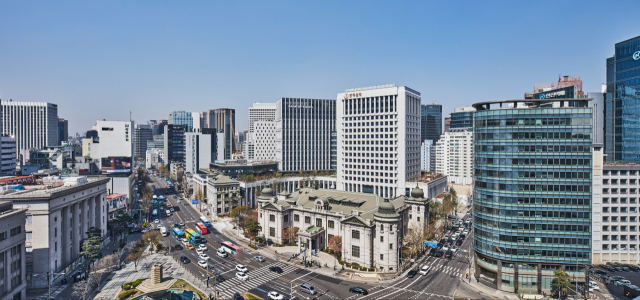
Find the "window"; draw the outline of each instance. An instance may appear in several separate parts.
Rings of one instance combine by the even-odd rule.
[[[310,224],[311,223],[311,219],[310,216],[305,216],[305,223]]]
[[[32,224],[32,216],[30,215],[28,216],[26,216],[26,224]]]
[[[275,216],[276,215],[270,214],[269,218],[271,222],[275,222]]]
[[[318,227],[322,227],[322,219],[318,218],[316,218],[316,226]]]
[[[359,257],[360,255],[360,247],[358,246],[352,246],[352,257]]]
[[[328,228],[334,228],[334,221],[330,220],[328,222]]]
[[[0,235],[0,241],[5,240],[7,237],[7,232],[5,231],[6,232],[1,232]]]
[[[288,215],[284,215],[284,221],[285,223],[288,222]]]
[[[299,215],[298,214],[294,214],[294,220],[295,222],[299,222],[300,220]]]
[[[380,254],[380,259],[381,261],[384,260],[384,255],[382,254]]]
[[[270,227],[270,230],[269,228],[270,235],[271,237],[275,237],[275,229],[274,227]]]
[[[57,228],[58,227],[54,228],[54,237],[57,237]]]
[[[32,240],[32,232],[27,232],[26,235],[26,240]]]
[[[55,242],[55,246],[54,251],[57,251],[57,242]]]
[[[10,230],[10,236],[14,236],[20,233],[21,231],[21,226],[17,226],[19,227],[16,227]]]
[[[384,242],[384,236],[380,236],[380,242]]]
[[[389,249],[392,250],[393,250],[393,244],[391,244],[393,243],[389,244]]]
[[[352,230],[352,239],[359,239],[360,237],[360,232],[356,230]]]

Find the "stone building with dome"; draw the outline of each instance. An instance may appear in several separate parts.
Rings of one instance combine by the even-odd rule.
[[[399,258],[405,235],[413,228],[424,228],[428,222],[430,200],[424,197],[424,191],[417,187],[412,189],[409,196],[398,196],[392,199],[381,197],[375,194],[322,189],[304,188],[291,193],[284,191],[275,196],[271,187],[264,188],[257,200],[259,222],[262,229],[261,236],[276,243],[283,244],[289,242],[283,235],[284,229],[292,226],[296,228],[298,233],[297,241],[300,253],[308,255],[326,248],[330,239],[335,236],[342,236],[342,259],[349,263],[369,268],[374,267],[381,272],[396,272],[400,266]]]

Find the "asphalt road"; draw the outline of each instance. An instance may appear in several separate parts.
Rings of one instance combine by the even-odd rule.
[[[292,294],[296,299],[451,299],[496,299],[489,293],[479,293],[462,283],[468,270],[468,253],[459,250],[452,259],[428,257],[420,263],[419,268],[426,264],[429,268],[427,276],[417,275],[413,278],[402,278],[392,283],[359,283],[326,276],[303,268],[265,258],[265,262],[259,262],[252,258],[258,254],[251,249],[244,249],[232,256],[225,258],[218,257],[215,252],[227,238],[213,227],[209,227],[209,232],[203,235],[207,242],[208,250],[204,252],[209,256],[208,265],[215,268],[208,274],[219,273],[225,280],[217,284],[216,290],[228,300],[235,293],[248,291],[264,299],[269,299],[267,293],[274,291],[284,295],[284,299],[290,299]],[[194,208],[183,200],[179,202],[181,194],[165,194],[167,201],[171,202],[175,212],[168,217],[165,212],[166,207],[162,207],[160,221],[168,230],[172,230],[175,224],[185,222],[185,228],[193,228],[200,215]],[[164,237],[164,244],[172,246],[171,254],[177,258],[185,255],[192,261],[184,266],[194,273],[206,278],[207,270],[197,265],[198,257],[195,250],[176,250],[172,248],[179,242],[172,236]],[[244,264],[248,269],[249,280],[244,281],[236,277],[236,264]],[[309,283],[319,292],[315,296],[301,292],[298,286],[303,283]],[[152,184],[157,188],[164,187],[166,178],[151,176]],[[348,292],[350,287],[362,287],[369,291],[369,295],[359,295]],[[472,238],[467,237],[461,248],[467,251],[470,247]],[[280,274],[270,271],[269,266],[279,266],[284,270]],[[216,285],[216,280],[212,277],[209,281],[209,286]],[[159,189],[159,193],[163,194],[167,190]]]

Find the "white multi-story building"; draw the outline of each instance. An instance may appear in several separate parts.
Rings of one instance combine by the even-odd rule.
[[[323,99],[282,98],[277,101],[276,120],[276,154],[279,170],[287,172],[305,170],[332,170],[335,165],[335,157],[331,156],[332,143],[336,140],[332,134],[336,129],[336,101]]]
[[[436,144],[436,164],[435,169],[436,173],[442,174],[448,177],[448,181],[463,184],[471,184],[473,179],[473,131],[468,128],[453,128],[441,136],[440,140]]]
[[[106,200],[108,179],[102,178],[88,179],[84,177],[70,177],[68,178],[46,178],[42,189],[33,189],[17,191],[0,195],[0,200],[12,201],[15,208],[26,209],[26,224],[24,230],[26,234],[25,248],[26,252],[26,270],[28,287],[41,288],[48,286],[46,273],[57,275],[49,277],[53,286],[63,278],[59,273],[69,273],[77,266],[83,262],[80,252],[83,239],[87,238],[86,232],[93,226],[101,229],[103,238],[107,236],[107,213]]]
[[[16,151],[18,155],[22,155],[28,159],[28,151],[31,149],[40,149],[43,147],[58,144],[58,109],[56,104],[41,102],[14,102],[10,100],[8,101],[1,101],[2,111],[2,134],[15,137],[16,141]]]
[[[249,108],[249,130],[248,128],[249,137],[246,137],[247,140],[252,139],[252,135],[254,132],[254,121],[275,121],[276,115],[276,103],[254,103],[252,107]]]
[[[255,144],[253,140],[245,140],[242,146],[242,150],[244,158],[244,159],[249,160],[253,160],[255,157]]]
[[[421,171],[435,172],[435,146],[432,140],[426,140],[422,142],[421,149]]]
[[[614,262],[636,264],[640,263],[640,167],[636,164],[612,164],[604,163],[602,144],[594,144],[592,203],[592,264],[605,264],[609,262]]]
[[[386,85],[365,88],[351,89],[337,96],[337,189],[341,190],[376,194],[385,197],[393,197],[404,194],[406,181],[412,181],[420,176],[421,116],[420,107],[420,93],[404,86]]]
[[[165,160],[164,151],[160,149],[150,149],[146,151],[146,165],[147,167],[156,166],[160,164],[165,162]]]
[[[429,199],[425,198],[423,190],[417,187],[412,190],[409,197],[402,194],[388,199],[375,194],[341,191],[326,189],[303,188],[293,193],[284,191],[275,196],[271,187],[263,188],[258,198],[258,220],[262,229],[263,238],[272,240],[277,243],[291,242],[283,232],[287,227],[297,229],[297,242],[300,252],[308,256],[327,247],[330,239],[336,236],[342,237],[342,258],[346,262],[369,268],[373,267],[380,272],[394,272],[400,269],[400,255],[405,236],[412,228],[423,228],[428,223],[429,209]]]
[[[254,160],[276,160],[276,121],[257,121],[253,123],[254,127]]]
[[[12,206],[11,201],[0,201],[0,224],[2,224],[0,230],[0,270],[0,295],[1,299],[27,299],[26,295],[27,277],[25,244],[27,237],[25,230],[25,217],[26,209]],[[29,243],[33,239],[29,234]]]
[[[186,173],[195,174],[200,168],[209,168],[209,164],[215,160],[215,152],[216,148],[215,145],[216,133],[211,129],[204,129],[205,132],[185,132],[185,159],[184,172]]]
[[[10,175],[14,175],[16,171],[16,160],[17,156],[16,149],[16,141],[14,137],[1,135],[0,134],[1,144],[0,154],[1,158],[1,164],[0,175],[3,176]]]

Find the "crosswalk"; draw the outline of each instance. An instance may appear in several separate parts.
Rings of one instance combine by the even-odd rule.
[[[277,262],[270,265],[265,266],[255,270],[250,270],[247,274],[250,279],[246,281],[236,278],[234,272],[234,278],[227,280],[219,284],[217,288],[221,296],[228,298],[232,297],[235,292],[247,291],[266,283],[272,281],[277,278],[293,271],[298,268],[281,262]],[[282,268],[283,272],[279,274],[268,269],[272,266],[278,266]]]
[[[428,272],[432,272],[434,271],[439,272],[458,277],[464,277],[467,271],[466,269],[461,269],[450,266],[439,264],[440,260],[430,260],[422,266],[421,267],[427,266]]]

